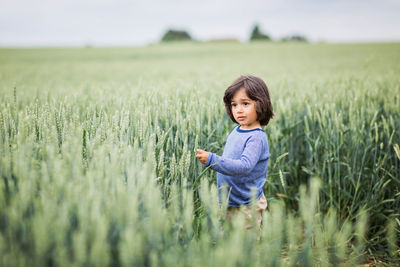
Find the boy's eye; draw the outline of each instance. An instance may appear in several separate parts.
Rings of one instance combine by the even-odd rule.
[[[234,103],[231,104],[232,107],[236,107],[238,105]]]
[[[250,104],[248,102],[244,102],[244,103],[242,104],[246,106]]]

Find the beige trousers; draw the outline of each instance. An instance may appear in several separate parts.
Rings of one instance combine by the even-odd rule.
[[[252,216],[251,207],[249,206],[244,206],[242,207],[228,207],[226,213],[226,220],[232,223],[234,218],[240,211],[244,214],[246,221],[245,225],[245,229],[248,230],[252,228],[254,223],[254,220],[252,220]],[[256,204],[256,213],[257,219],[256,217],[255,222],[259,228],[261,228],[262,220],[262,215],[265,210],[266,210],[268,203],[263,193],[262,195]]]

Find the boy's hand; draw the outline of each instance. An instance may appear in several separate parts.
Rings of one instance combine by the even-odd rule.
[[[197,153],[196,158],[198,158],[202,164],[206,164],[209,154],[209,152],[199,149],[196,149]]]

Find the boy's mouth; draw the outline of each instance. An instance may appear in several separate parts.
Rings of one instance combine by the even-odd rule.
[[[238,120],[242,120],[246,118],[244,116],[240,116],[239,115]]]

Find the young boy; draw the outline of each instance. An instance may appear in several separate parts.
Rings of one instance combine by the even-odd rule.
[[[257,216],[256,223],[260,228],[262,220],[262,214],[267,206],[267,202],[263,192],[263,186],[266,182],[267,168],[269,157],[269,149],[266,132],[260,127],[267,124],[274,115],[268,89],[266,85],[260,78],[252,76],[239,76],[226,90],[223,98],[228,116],[230,117],[232,121],[239,124],[229,135],[222,156],[217,155],[213,153],[198,149],[196,157],[207,167],[211,165],[211,169],[217,172],[217,182],[219,197],[221,197],[221,191],[224,184],[229,198],[228,208],[226,216],[228,220],[232,221],[233,217],[240,211],[244,212],[247,219],[246,224],[246,229],[252,228],[250,206],[252,190],[255,190],[257,202]]]

